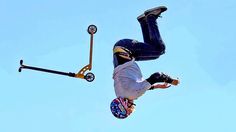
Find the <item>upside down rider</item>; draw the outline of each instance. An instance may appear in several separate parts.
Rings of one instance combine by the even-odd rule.
[[[122,39],[117,42],[114,46],[113,51],[113,57],[114,71],[113,76],[115,93],[117,97],[111,102],[110,107],[112,114],[119,119],[123,119],[129,116],[134,110],[135,106],[134,101],[144,94],[148,90],[169,88],[172,85],[176,85],[180,84],[178,79],[174,79],[164,73],[158,72],[153,73],[149,78],[145,79],[144,80],[140,69],[136,62],[137,61],[144,61],[153,60],[158,58],[165,53],[165,45],[160,35],[159,30],[157,24],[157,19],[163,12],[167,10],[166,6],[161,6],[150,9],[146,10],[144,13],[137,17],[137,19],[141,26],[144,42],[138,42],[137,40],[129,39]]]

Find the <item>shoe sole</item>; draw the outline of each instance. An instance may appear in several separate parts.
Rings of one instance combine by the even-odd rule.
[[[144,14],[145,16],[150,15],[148,14],[154,11],[160,10],[160,13],[155,15],[158,15],[167,10],[167,7],[163,6],[158,6],[160,7],[156,7],[145,11]]]
[[[166,8],[168,7],[162,6],[158,6],[160,7],[156,7],[151,9],[146,10],[144,13],[137,17],[137,20],[140,20],[146,16],[150,14],[148,13],[155,11],[155,10],[159,10],[160,9],[161,10],[159,14],[160,14],[168,9]]]

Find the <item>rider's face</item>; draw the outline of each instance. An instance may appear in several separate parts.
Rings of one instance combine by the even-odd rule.
[[[135,111],[135,103],[134,105],[133,101],[128,101],[127,104],[127,108],[126,108],[128,116],[129,115],[133,112]]]
[[[126,98],[121,100],[124,100],[122,101],[122,105],[123,105],[128,115],[130,115],[133,111],[134,113],[135,107],[135,103],[134,105],[133,100],[130,100]]]
[[[127,114],[130,115],[133,111],[134,113],[135,108],[133,104],[132,106],[128,107],[127,110]]]

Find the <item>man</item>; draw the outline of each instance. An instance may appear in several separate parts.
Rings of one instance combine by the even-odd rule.
[[[135,107],[134,101],[141,96],[148,90],[160,88],[164,89],[169,87],[172,85],[179,85],[179,79],[174,79],[163,73],[156,72],[146,79],[143,79],[141,71],[139,67],[135,61],[141,61],[157,59],[161,55],[165,53],[165,45],[161,38],[157,24],[156,20],[160,15],[160,14],[168,9],[164,6],[159,7],[153,8],[145,11],[142,15],[138,16],[137,19],[140,23],[143,35],[144,42],[139,42],[135,40],[129,39],[124,39],[120,40],[114,45],[113,52],[113,57],[114,71],[113,75],[115,91],[117,98],[112,101],[110,107],[111,111],[114,116],[118,118],[123,119],[129,116],[134,110],[134,105]],[[156,84],[161,83],[163,84]]]

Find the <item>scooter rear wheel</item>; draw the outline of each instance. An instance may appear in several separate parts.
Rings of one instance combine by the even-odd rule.
[[[97,27],[94,25],[89,25],[87,30],[89,34],[95,34],[97,31]]]

